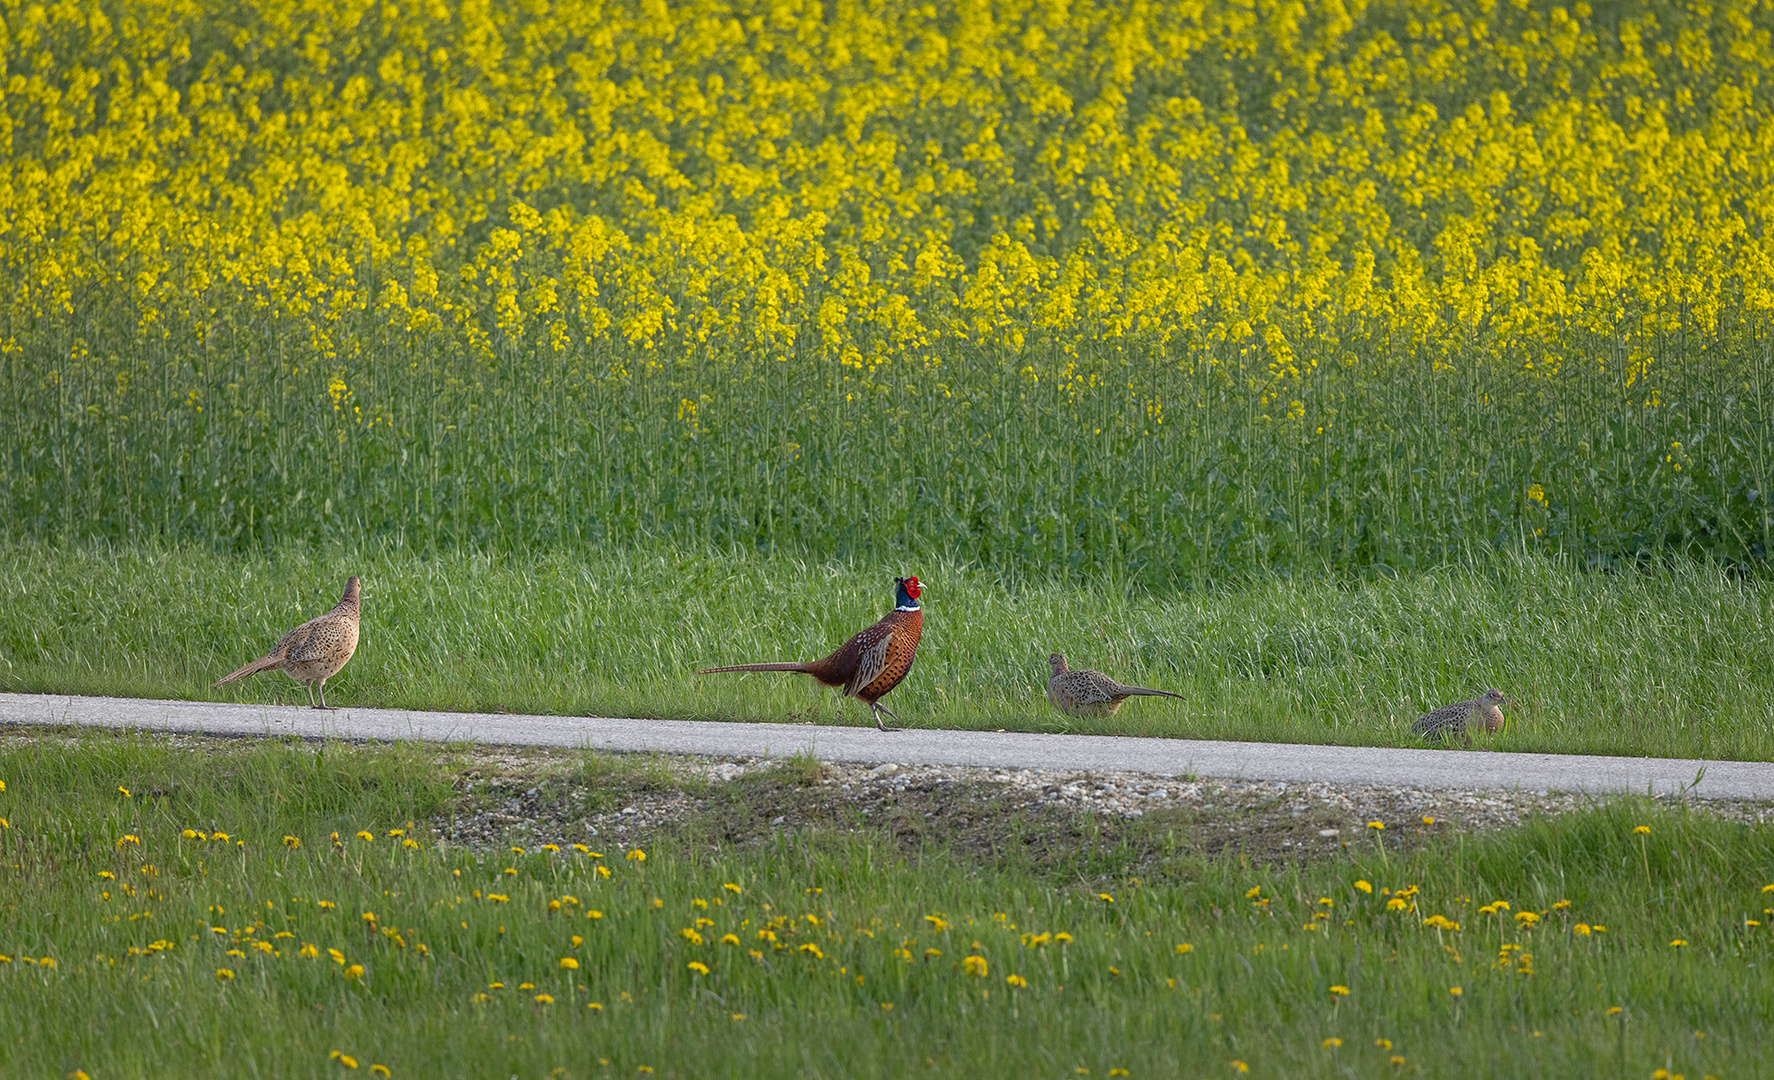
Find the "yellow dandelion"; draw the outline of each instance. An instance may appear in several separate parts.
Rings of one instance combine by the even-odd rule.
[[[988,964],[984,957],[976,955],[971,955],[963,959],[963,968],[967,974],[977,977],[985,977],[988,972]]]
[[[646,853],[641,848],[636,848],[627,852],[625,856],[627,860],[644,862],[647,857]]]
[[[1334,985],[1329,988],[1329,993],[1338,997],[1347,996],[1351,993],[1350,989],[1346,986],[1340,985]]]
[[[546,993],[539,993],[534,996],[533,1000],[539,1004],[547,1005],[553,1003],[555,999],[550,995]]]
[[[223,968],[218,968],[215,972],[215,976],[218,980],[225,981],[229,981],[235,979],[235,973],[231,969]]]
[[[563,957],[559,962],[559,968],[567,970],[577,970],[580,966],[578,960],[572,957]]]
[[[686,965],[688,970],[698,975],[708,975],[710,970],[708,966],[699,961],[691,961]]]
[[[1338,1048],[1343,1044],[1343,1040],[1338,1037],[1332,1037],[1322,1040],[1321,1047],[1327,1049],[1334,1049]]]
[[[1027,980],[1019,974],[1011,974],[1006,977],[1007,984],[1014,988],[1021,988],[1027,986]]]

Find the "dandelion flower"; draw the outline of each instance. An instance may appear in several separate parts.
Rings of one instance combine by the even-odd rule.
[[[635,848],[626,853],[625,858],[632,861],[637,861],[644,862],[647,857],[646,853],[641,848]]]
[[[1242,1074],[1250,1071],[1248,1064],[1241,1060],[1235,1059],[1228,1063],[1232,1069]]]
[[[1114,903],[1115,899],[1111,894],[1105,893],[1099,893],[1099,899],[1108,903]]]
[[[691,961],[686,965],[687,969],[698,975],[708,975],[710,970],[707,965],[699,961]]]
[[[1421,819],[1422,824],[1426,826],[1431,826],[1435,824],[1436,820],[1433,816],[1423,816]]]
[[[723,883],[722,889],[737,894],[742,893],[742,889],[737,883]]]
[[[392,1076],[389,1068],[384,1065],[378,1064],[372,1064],[369,1070],[371,1075],[378,1076],[386,1078]]]
[[[373,842],[375,838],[374,835],[367,831],[360,830],[356,835],[358,839],[367,842]]]
[[[586,1006],[588,1010],[599,1012],[604,1011],[604,1007],[601,1003],[595,1002],[588,1002]]]
[[[344,977],[348,979],[358,979],[362,977],[364,973],[364,967],[360,964],[354,964],[347,967],[344,972]]]
[[[1383,1050],[1388,1050],[1392,1049],[1393,1044],[1390,1039],[1382,1038],[1376,1038],[1373,1045]]]
[[[1175,948],[1175,953],[1180,955],[1192,952],[1193,946],[1189,943],[1180,943]]]
[[[339,1063],[342,1067],[354,1070],[358,1068],[358,1063],[354,1057],[334,1050],[330,1055],[331,1059]]]
[[[1669,943],[1671,947],[1685,947],[1689,943],[1684,939],[1678,939],[1673,940]]]
[[[1353,887],[1365,894],[1371,894],[1373,891],[1373,886],[1367,880],[1356,880]]]
[[[731,1013],[731,1020],[735,1022],[742,1021],[746,1019],[745,1013]]]
[[[1648,825],[1638,825],[1633,830],[1634,834],[1645,835],[1650,834],[1651,830]]]
[[[1454,997],[1458,998],[1463,995],[1462,987],[1454,986],[1449,988],[1449,994]]]
[[[1027,980],[1019,974],[1011,974],[1006,977],[1007,984],[1015,988],[1021,988],[1027,986]]]
[[[559,968],[567,970],[577,970],[580,966],[578,960],[572,957],[563,957],[559,962]]]
[[[1068,943],[1074,940],[1072,936],[1067,932],[1061,931],[1054,934],[1053,939],[1056,943],[1063,945]]]
[[[1367,828],[1377,830],[1384,830],[1386,826],[1382,821],[1376,821],[1378,820],[1365,823]]]
[[[1340,997],[1349,995],[1350,991],[1347,986],[1339,985],[1334,985],[1328,988],[1330,994]]]
[[[1394,1066],[1403,1066],[1405,1063],[1405,1057],[1398,1055],[1394,1055],[1389,1058],[1389,1063]]]
[[[218,980],[225,981],[234,980],[235,974],[232,970],[225,968],[218,968],[215,972],[215,976]]]
[[[729,933],[724,935],[719,939],[721,944],[726,945],[731,945],[736,946],[740,944],[739,938],[735,934]]]
[[[1334,1049],[1338,1048],[1343,1044],[1343,1040],[1338,1037],[1332,1037],[1322,1040],[1321,1047],[1327,1049]]]
[[[301,842],[299,838],[291,835],[285,835],[282,839],[283,845],[292,849],[300,847]]]
[[[547,1005],[553,1003],[555,999],[550,995],[546,993],[540,993],[534,996],[533,1000],[539,1004]]]
[[[977,977],[985,977],[988,972],[988,964],[984,957],[976,955],[971,955],[963,959],[963,968],[967,974]]]

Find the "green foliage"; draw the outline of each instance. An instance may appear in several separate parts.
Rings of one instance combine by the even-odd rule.
[[[443,851],[406,815],[432,807],[445,779],[421,755],[390,747],[314,747],[268,742],[196,749],[140,736],[34,736],[0,746],[0,847],[9,883],[0,917],[0,1062],[17,1075],[341,1075],[334,1053],[403,1077],[430,1076],[670,1076],[1110,1074],[1225,1074],[1240,1060],[1256,1075],[1387,1075],[1399,1066],[1425,1076],[1649,1075],[1653,1069],[1728,1076],[1754,1072],[1773,1011],[1759,975],[1772,959],[1769,832],[1673,807],[1626,800],[1477,840],[1431,835],[1380,856],[1366,841],[1321,864],[1252,866],[1235,857],[1174,861],[1090,882],[1046,880],[1011,862],[981,867],[932,849],[905,859],[874,834],[813,832],[710,853],[688,837],[647,843],[644,860],[616,848]],[[288,833],[233,776],[322,778],[312,821]],[[366,776],[410,778],[423,794],[351,796]]]
[[[736,662],[818,658],[888,610],[894,576],[916,572],[925,582],[925,632],[914,669],[888,702],[910,725],[1410,746],[1409,722],[1431,708],[1500,687],[1512,698],[1507,731],[1480,744],[1499,749],[1772,760],[1774,605],[1767,582],[1686,563],[1603,574],[1542,557],[1510,556],[1393,579],[1262,579],[1199,592],[1155,594],[1120,584],[1011,579],[941,560],[873,564],[812,562],[750,554],[690,554],[674,548],[497,556],[282,548],[270,554],[224,554],[201,548],[54,546],[22,543],[0,547],[0,689],[299,704],[307,700],[299,685],[274,672],[216,690],[209,683],[268,648],[285,629],[332,606],[347,574],[364,576],[364,632],[357,655],[327,689],[335,705],[654,717],[837,722],[842,702],[803,677],[781,674],[696,676],[695,669]],[[1055,714],[1043,694],[1051,651],[1127,682],[1183,693],[1185,700],[1135,698],[1112,720],[1085,723]],[[869,723],[852,703],[843,720]]]

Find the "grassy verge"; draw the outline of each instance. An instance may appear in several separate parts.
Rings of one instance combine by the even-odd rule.
[[[0,932],[0,1065],[8,1075],[361,1076],[380,1064],[393,1076],[673,1076],[1128,1075],[1433,1076],[1649,1075],[1653,1069],[1733,1077],[1756,1070],[1774,1008],[1761,974],[1774,956],[1765,886],[1774,875],[1770,834],[1673,807],[1623,801],[1490,836],[1383,847],[1375,836],[1320,862],[1260,865],[1232,856],[1163,858],[1087,880],[1012,858],[977,862],[931,844],[909,852],[877,832],[813,829],[737,845],[711,845],[692,828],[655,839],[644,851],[436,849],[426,819],[453,807],[446,767],[412,749],[255,742],[192,748],[134,736],[39,736],[0,746],[0,846],[8,885]],[[599,759],[587,759],[586,775],[609,777]]]
[[[837,722],[837,699],[796,675],[695,676],[700,665],[819,656],[887,610],[893,574],[915,572],[926,580],[926,630],[915,669],[887,701],[912,726],[1025,729],[1358,744],[1409,744],[1408,723],[1426,709],[1500,686],[1516,700],[1508,730],[1487,745],[1509,749],[1773,760],[1774,587],[1692,565],[1602,575],[1533,556],[1388,580],[1276,580],[1185,595],[1012,581],[931,559],[884,567],[664,552],[608,552],[592,563],[569,555],[414,557],[398,554],[325,555],[293,549],[262,557],[149,547],[69,548],[18,543],[0,548],[0,687],[10,690],[296,703],[307,700],[300,686],[275,673],[215,691],[209,682],[266,649],[284,629],[331,606],[347,573],[365,576],[364,636],[355,660],[327,688],[335,704],[466,710]],[[1187,699],[1134,699],[1110,722],[1066,721],[1045,702],[1046,656],[1054,649],[1130,683],[1173,690]],[[867,722],[854,705],[843,719]]]

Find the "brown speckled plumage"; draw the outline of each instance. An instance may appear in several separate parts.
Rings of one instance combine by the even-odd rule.
[[[1503,730],[1506,721],[1499,707],[1508,703],[1503,693],[1496,689],[1490,689],[1481,698],[1455,703],[1439,708],[1420,717],[1412,724],[1411,731],[1429,741],[1438,742],[1455,737],[1460,738],[1466,746],[1471,746],[1471,728],[1481,725],[1488,734]]]
[[[308,687],[312,708],[327,708],[324,697],[324,681],[338,673],[352,657],[359,639],[360,613],[360,578],[353,576],[348,579],[342,598],[333,609],[291,630],[263,657],[246,665],[217,681],[214,685],[219,686],[259,672],[279,670]],[[319,703],[314,702],[318,691]]]
[[[1113,716],[1129,696],[1167,696],[1181,699],[1181,695],[1159,690],[1124,685],[1096,670],[1070,670],[1063,654],[1053,653],[1049,659],[1053,674],[1047,684],[1047,696],[1057,709],[1066,714],[1094,718]]]
[[[912,666],[921,634],[922,614],[918,599],[922,585],[915,576],[896,580],[898,603],[895,610],[851,638],[824,659],[810,662],[778,662],[736,665],[700,670],[699,674],[733,672],[789,671],[807,674],[826,685],[869,706],[881,731],[890,730],[881,719],[882,712],[899,722],[898,717],[878,701],[901,682]]]

